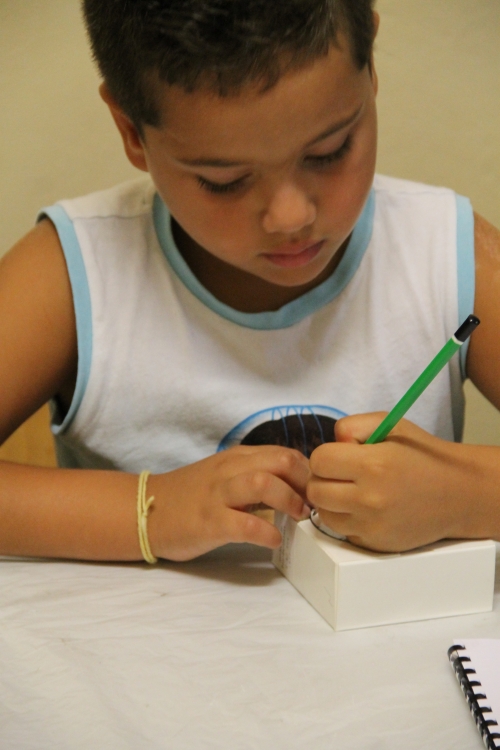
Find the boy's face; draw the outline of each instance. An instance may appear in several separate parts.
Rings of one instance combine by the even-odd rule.
[[[123,133],[128,155],[135,165],[150,172],[159,193],[183,231],[177,233],[182,252],[185,245],[187,260],[202,277],[205,265],[211,275],[228,273],[230,278],[251,284],[259,280],[288,292],[289,299],[321,282],[335,267],[365,203],[372,184],[376,154],[376,77],[367,70],[357,70],[345,42],[340,48],[332,47],[328,55],[283,76],[273,88],[263,94],[255,88],[244,88],[239,95],[223,98],[203,89],[190,94],[177,87],[161,86],[162,127],[145,127],[143,141]]]

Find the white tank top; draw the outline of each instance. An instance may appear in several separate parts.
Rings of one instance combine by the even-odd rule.
[[[90,196],[62,202],[44,210],[57,229],[66,258],[74,297],[78,344],[78,377],[70,410],[62,416],[55,405],[52,425],[62,466],[161,472],[176,468],[238,443],[278,443],[301,448],[307,454],[319,443],[333,438],[333,422],[341,415],[390,409],[472,310],[474,299],[474,246],[472,209],[468,201],[447,190],[378,176],[340,264],[326,282],[275,312],[243,314],[219,302],[195,278],[174,244],[169,213],[148,178],[135,181]],[[464,351],[443,370],[408,413],[408,418],[433,434],[449,440],[462,439]]]

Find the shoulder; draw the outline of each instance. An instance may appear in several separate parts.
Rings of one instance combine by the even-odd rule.
[[[150,213],[155,192],[155,188],[150,178],[141,178],[123,183],[110,188],[72,199],[61,200],[55,205],[62,208],[71,220],[108,218],[113,217],[120,218],[130,218]],[[44,213],[51,209],[44,209]]]
[[[460,198],[450,189],[380,175],[376,175],[373,185],[374,203],[373,240],[380,252],[384,252],[393,260],[396,254],[413,268],[421,267],[425,278],[429,279],[429,269],[434,269],[435,274],[449,275],[456,265],[457,253],[458,221],[462,208]],[[468,211],[470,215],[470,234],[469,243],[471,256],[473,247],[472,230],[472,209],[468,203]]]
[[[0,371],[0,392],[11,394],[0,410],[0,441],[45,402],[70,387],[75,375],[77,363],[77,343],[71,290],[65,261],[58,235],[50,221],[42,221],[13,247],[0,261],[0,349],[2,356]]]
[[[421,242],[443,234],[451,237],[455,235],[457,223],[457,205],[458,196],[449,188],[432,186],[420,183],[376,174],[373,186],[375,200],[375,219],[398,236],[404,235],[411,241]]]
[[[90,325],[91,296],[102,290],[102,278],[116,278],[121,274],[135,273],[133,258],[138,260],[150,250],[151,240],[154,234],[151,230],[155,189],[151,179],[142,178],[121,184],[111,188],[72,199],[63,200],[42,210],[38,219],[49,219],[56,231],[66,264],[73,293],[77,322],[87,321],[84,325]],[[129,261],[127,265],[123,263],[123,255],[128,252]]]
[[[383,175],[377,173],[374,178],[373,186],[376,193],[382,197],[387,196],[402,197],[425,198],[425,196],[431,196],[435,197],[439,196],[448,197],[456,195],[450,188],[440,186],[436,186],[409,180]]]
[[[0,259],[1,278],[3,283],[10,281],[12,276],[16,277],[21,286],[28,285],[37,278],[40,282],[37,286],[43,285],[44,281],[52,281],[65,270],[64,258],[59,237],[51,221],[42,219],[36,226],[14,245],[8,253]]]
[[[474,212],[475,228],[476,269],[481,272],[484,266],[488,267],[492,265],[497,268],[500,261],[500,230],[491,224],[484,218]]]

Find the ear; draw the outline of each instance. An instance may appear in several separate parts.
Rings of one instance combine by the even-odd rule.
[[[117,103],[111,94],[106,84],[102,83],[99,89],[100,96],[107,105],[123,140],[124,147],[127,157],[133,166],[143,171],[148,171],[144,144],[136,127]]]

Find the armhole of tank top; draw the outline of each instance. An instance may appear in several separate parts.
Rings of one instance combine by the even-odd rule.
[[[37,220],[49,218],[57,231],[63,250],[67,266],[72,292],[76,323],[78,358],[77,376],[74,394],[69,408],[66,414],[62,416],[56,402],[51,403],[52,420],[51,429],[55,436],[62,434],[69,428],[81,404],[89,379],[92,354],[92,323],[90,291],[85,266],[76,232],[72,221],[62,206],[57,205],[41,210]]]
[[[458,305],[458,325],[461,325],[467,316],[473,313],[475,296],[475,264],[474,241],[474,215],[470,201],[462,196],[456,194],[457,234],[457,283]],[[459,352],[462,381],[466,380],[466,360],[469,342],[467,340]]]

